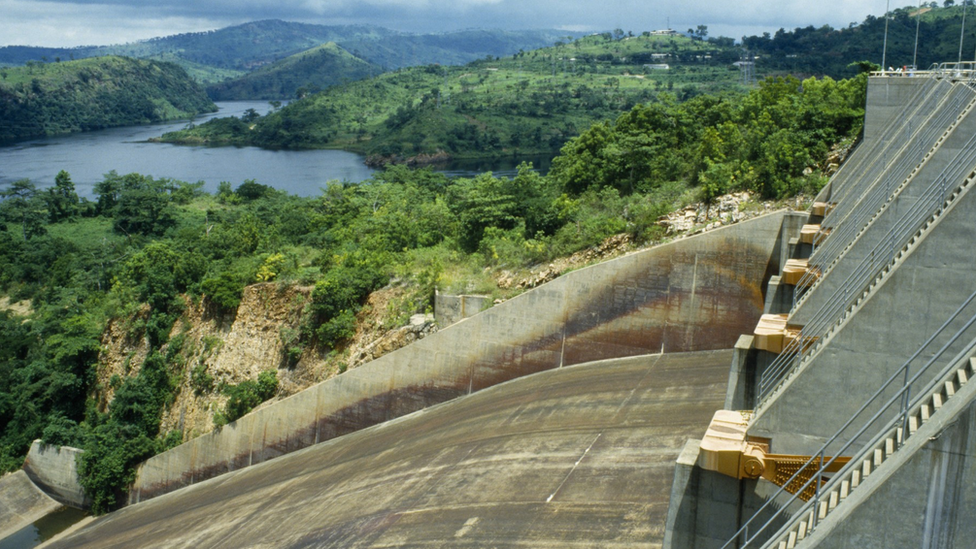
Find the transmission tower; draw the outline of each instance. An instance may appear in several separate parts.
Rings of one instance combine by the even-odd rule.
[[[742,81],[744,86],[752,86],[755,82],[755,75],[754,71],[755,67],[755,58],[747,49],[739,62],[740,71],[742,76]]]

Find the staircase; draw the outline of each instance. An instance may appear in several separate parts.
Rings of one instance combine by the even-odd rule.
[[[816,246],[809,259],[809,265],[818,268],[820,273],[825,274],[837,263],[865,231],[892,203],[913,180],[957,127],[976,107],[976,95],[970,90],[967,95],[959,94],[957,100],[964,98],[970,99],[960,113],[955,107],[943,111],[943,117],[953,112],[959,113],[954,120],[937,121],[928,127],[945,129],[928,151],[923,154],[910,154],[900,159],[898,163],[879,177],[855,203],[852,212],[830,225],[829,218],[841,213],[844,205],[839,204],[823,222],[820,236],[829,236],[821,246]],[[813,289],[819,279],[811,269],[800,281],[796,287]],[[810,293],[801,291],[794,295],[794,310],[803,302],[802,297]],[[960,156],[976,148],[976,139],[970,139]],[[924,135],[910,142],[916,146],[926,140]],[[900,182],[897,187],[892,188],[895,182]]]
[[[777,534],[764,548],[795,549],[805,539],[859,487],[873,474],[886,474],[885,465],[892,466],[891,459],[908,444],[910,437],[921,437],[926,440],[937,432],[921,434],[922,429],[932,421],[964,387],[976,372],[976,357],[967,357],[944,379],[937,383],[931,392],[889,428],[853,460],[851,465],[843,469],[823,485],[818,496],[806,504],[792,521]]]
[[[788,549],[804,546],[803,542],[849,501],[862,501],[872,490],[864,488],[870,484],[878,485],[932,437],[936,436],[949,420],[976,397],[976,384],[969,383],[976,373],[976,292],[974,292],[916,352],[863,405],[782,488],[777,491],[725,545],[723,549],[754,547]],[[851,456],[850,462],[836,473],[829,476],[823,472],[842,456]],[[811,478],[803,484],[795,482],[804,472]],[[932,353],[933,347],[947,336],[949,340]],[[784,486],[794,485],[795,494],[790,495]],[[785,518],[785,524],[774,532],[775,524],[782,524]],[[843,520],[843,512],[834,521]]]
[[[961,163],[953,163],[936,179],[908,211],[891,228],[853,270],[802,328],[799,334],[760,376],[757,409],[761,408],[788,377],[819,351],[906,256],[910,254],[924,239],[926,234],[951,207],[976,181],[976,171],[971,170],[976,163],[976,136],[972,136]],[[967,173],[961,184],[950,184],[962,176],[964,169]]]

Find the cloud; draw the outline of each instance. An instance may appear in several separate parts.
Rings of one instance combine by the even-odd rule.
[[[5,31],[0,38],[0,45],[14,44],[60,46],[120,43],[160,36],[219,28],[248,21],[271,18],[321,24],[371,24],[404,31],[429,32],[467,28],[558,28],[600,31],[619,28],[636,32],[670,27],[681,30],[707,24],[711,35],[739,36],[786,28],[829,25],[840,27],[863,20],[868,13],[883,13],[885,3],[878,1],[823,0],[819,2],[748,0],[721,3],[717,0],[660,0],[653,3],[635,0],[405,0],[6,0],[0,0],[0,13],[4,14]]]

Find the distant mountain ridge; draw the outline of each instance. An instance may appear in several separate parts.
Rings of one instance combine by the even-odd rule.
[[[579,37],[586,33],[554,30],[505,31],[499,30],[469,30],[430,34],[411,34],[373,26],[329,26],[271,20],[263,20],[206,32],[180,34],[121,45],[60,48],[9,46],[0,48],[0,65],[22,65],[30,61],[52,61],[58,58],[65,60],[110,55],[171,60],[189,69],[192,64],[243,73],[327,43],[333,42],[360,58],[388,69],[435,63],[446,64],[461,64],[489,56],[502,56],[553,45],[557,41]],[[228,75],[214,72],[211,78],[202,78],[199,69],[193,74],[200,80],[211,82],[222,80]]]

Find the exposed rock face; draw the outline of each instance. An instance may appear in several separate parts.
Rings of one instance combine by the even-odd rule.
[[[373,341],[358,349],[355,354],[349,358],[352,366],[364,363],[389,353],[425,337],[437,331],[437,327],[432,314],[418,314],[411,316],[409,325],[390,331]]]
[[[139,337],[131,333],[129,325],[135,320],[144,320],[148,315],[150,306],[144,305],[133,317],[126,319],[114,319],[110,320],[103,334],[96,377],[99,389],[96,395],[99,410],[105,412],[114,395],[117,385],[112,382],[112,378],[117,375],[120,380],[128,376],[137,374],[148,353],[148,343],[144,337]]]
[[[30,301],[26,300],[15,302],[12,301],[10,297],[6,296],[0,298],[0,311],[8,311],[14,315],[24,317],[29,317],[33,312]]]
[[[747,192],[730,194],[719,197],[711,204],[698,203],[690,205],[682,210],[677,210],[659,220],[658,225],[665,227],[667,235],[674,235],[687,232],[698,232],[737,222],[764,213],[773,208],[769,204],[764,204],[753,213],[744,212],[742,206],[751,201],[751,195]]]
[[[625,233],[612,236],[604,240],[601,244],[576,253],[569,257],[557,259],[542,269],[534,271],[526,277],[519,278],[513,273],[505,271],[498,277],[498,284],[500,288],[530,289],[550,281],[569,270],[622,255],[630,249],[631,241],[631,236]]]
[[[186,311],[172,328],[170,342],[161,349],[165,353],[176,340],[182,339],[180,382],[173,403],[163,416],[160,432],[182,431],[184,441],[214,429],[214,412],[222,408],[227,401],[218,388],[223,384],[236,384],[248,379],[256,379],[261,371],[275,369],[279,380],[279,399],[296,393],[343,370],[372,360],[424,337],[437,329],[432,315],[414,315],[407,326],[398,327],[384,317],[390,316],[391,303],[403,297],[404,291],[397,287],[384,288],[372,294],[357,319],[357,333],[344,353],[322,356],[316,349],[296,347],[304,310],[311,297],[312,287],[263,283],[246,287],[236,313],[224,313],[204,299],[196,302],[185,297]],[[132,318],[111,320],[103,336],[97,377],[98,387],[95,395],[101,411],[106,411],[124,377],[137,375],[149,352],[148,341],[130,327],[148,318],[150,308],[143,306]],[[209,377],[208,385],[200,382]],[[290,352],[290,346],[300,350]]]
[[[187,311],[173,328],[172,337],[184,334],[183,352],[186,362],[176,400],[164,416],[161,427],[163,433],[176,429],[184,432],[184,440],[213,429],[213,413],[227,401],[216,389],[222,384],[236,384],[248,379],[255,379],[261,371],[271,369],[277,370],[281,393],[286,395],[299,391],[315,382],[313,371],[315,360],[305,352],[293,367],[289,367],[285,349],[290,331],[297,334],[304,306],[310,298],[311,287],[281,286],[270,282],[246,287],[236,315],[223,315],[205,300],[198,303],[187,302]],[[201,390],[199,382],[193,383],[194,369],[212,377],[213,385],[210,390]]]

